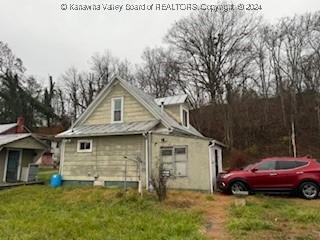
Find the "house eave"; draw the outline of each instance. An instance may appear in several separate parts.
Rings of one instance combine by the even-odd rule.
[[[136,132],[128,132],[110,133],[92,134],[85,134],[69,135],[70,136],[66,135],[57,136],[56,138],[62,139],[75,138],[91,137],[95,137],[112,136],[118,136],[135,135],[141,135],[145,133],[145,131],[138,131]]]

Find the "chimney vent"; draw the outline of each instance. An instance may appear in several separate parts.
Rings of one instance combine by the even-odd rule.
[[[161,104],[161,112],[165,111],[164,110],[164,101],[162,101]]]

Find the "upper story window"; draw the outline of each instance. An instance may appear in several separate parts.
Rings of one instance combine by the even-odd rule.
[[[112,122],[123,122],[123,97],[119,97],[115,98],[112,98],[112,107],[111,112],[112,110]]]
[[[185,127],[189,127],[189,110],[183,107],[181,107],[181,121],[183,126]]]
[[[77,152],[92,152],[92,140],[78,140],[77,145]]]

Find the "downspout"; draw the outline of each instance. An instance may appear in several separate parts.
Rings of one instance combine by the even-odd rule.
[[[151,163],[150,164],[151,154],[151,137],[152,131],[149,131],[142,134],[144,136],[145,140],[145,165],[146,171],[145,175],[146,179],[146,190],[149,190],[150,169]]]
[[[152,131],[149,131],[148,134],[148,161],[149,159],[148,164],[148,191],[149,189],[149,180],[151,176],[152,170]]]

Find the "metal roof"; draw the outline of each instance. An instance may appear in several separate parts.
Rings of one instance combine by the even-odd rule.
[[[163,122],[168,127],[183,133],[188,134],[194,135],[200,137],[205,137],[193,127],[189,123],[189,128],[187,128],[181,125],[164,111],[161,110],[161,107],[156,104],[153,97],[147,94],[140,89],[132,85],[128,82],[119,78],[118,80],[119,80],[122,86],[138,100],[140,100],[145,107],[157,118]]]
[[[80,137],[97,136],[106,136],[119,135],[140,134],[150,130],[160,122],[157,120],[153,120],[151,121],[145,121],[125,123],[97,124],[99,125],[83,125],[72,128],[64,132],[57,135],[56,137],[59,138]]]
[[[0,135],[0,146],[2,146],[21,139],[31,136],[33,134],[27,133],[23,133],[21,134],[8,134]]]
[[[11,123],[7,124],[0,124],[0,133],[6,132],[8,130],[12,128],[17,126],[17,123]]]
[[[156,119],[160,121],[168,128],[185,134],[189,134],[204,138],[204,136],[189,124],[189,129],[181,125],[171,117],[164,111],[161,110],[161,107],[156,104],[155,99],[151,96],[147,94],[140,89],[132,85],[128,82],[118,77],[114,77],[109,83],[98,95],[95,99],[89,106],[85,112],[79,117],[72,127],[79,127],[95,109],[99,104],[99,102],[103,100],[105,96],[111,89],[114,85],[118,83],[142,104]]]
[[[154,100],[159,107],[160,105],[161,107],[162,101],[165,106],[168,105],[172,105],[185,103],[187,99],[187,94],[182,94],[184,95],[178,95],[154,99]]]

